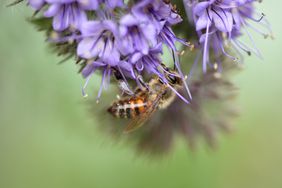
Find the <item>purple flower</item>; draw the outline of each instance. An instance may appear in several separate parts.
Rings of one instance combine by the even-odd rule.
[[[125,63],[120,61],[120,53],[117,47],[117,40],[118,35],[117,28],[117,24],[110,20],[104,20],[102,21],[92,21],[84,22],[81,27],[82,40],[78,44],[77,51],[77,55],[82,58],[87,59],[89,63],[87,65],[82,72],[83,76],[87,79],[85,84],[83,88],[83,94],[85,97],[85,89],[92,74],[98,69],[102,71],[102,80],[97,98],[97,102],[99,99],[103,88],[105,88],[109,83],[110,77],[112,74],[113,69],[117,68],[120,69],[126,69]]]
[[[96,0],[46,0],[49,6],[48,10],[44,13],[44,16],[53,18],[53,29],[57,31],[61,31],[65,30],[69,28],[73,30],[74,30],[78,29],[81,25],[81,24],[87,20],[87,18],[85,10],[93,10],[97,9],[99,4]]]
[[[86,82],[82,90],[83,94],[83,96],[87,96],[87,93],[86,95],[85,90],[91,77],[97,69],[100,69],[102,72],[102,77],[99,91],[97,97],[97,102],[99,102],[99,99],[101,95],[102,91],[102,89],[107,87],[110,81],[110,77],[112,72],[112,70],[108,65],[108,64],[102,61],[98,60],[94,61],[89,61],[84,69],[83,68],[82,75],[86,78]]]
[[[128,15],[123,16],[120,21],[120,25],[119,29],[120,39],[119,41],[122,53],[125,55],[136,52],[140,52],[145,55],[147,55],[150,47],[154,47],[157,43],[157,29],[149,20],[145,20],[142,16],[142,20],[139,18],[131,14],[126,14]]]
[[[83,38],[79,43],[77,49],[77,55],[85,59],[98,58],[110,66],[114,66],[118,64],[120,60],[120,54],[117,48],[116,38],[118,34],[117,31],[117,24],[110,20],[104,20],[102,21],[92,21],[84,22],[81,27],[81,31]]]
[[[140,73],[145,70],[147,72],[150,74],[155,74],[160,75],[159,71],[158,70],[158,66],[159,66],[161,61],[160,56],[162,53],[162,44],[160,43],[154,47],[149,49],[149,53],[146,55],[142,54],[141,52],[137,52],[131,55],[129,62],[134,65],[135,69]]]
[[[126,61],[120,61],[119,64],[115,65],[109,66],[107,62],[100,60],[102,59],[99,59],[95,60],[89,60],[86,62],[86,66],[83,68],[82,73],[83,77],[87,79],[82,89],[82,92],[83,96],[87,96],[85,90],[88,84],[88,83],[92,76],[96,71],[96,70],[100,70],[102,73],[102,77],[99,91],[96,99],[98,103],[103,89],[104,87],[106,90],[110,82],[110,79],[114,71],[118,71],[122,74],[121,75],[133,78],[135,77],[132,64]],[[133,93],[128,86],[128,84],[125,79],[125,83],[128,91],[129,90],[132,94]]]
[[[186,3],[187,9],[192,11],[192,14],[196,29],[199,36],[199,40],[200,46],[202,50],[203,56],[203,71],[206,72],[208,63],[210,65],[210,50],[211,48],[216,58],[217,63],[221,64],[220,58],[222,54],[236,61],[239,59],[229,54],[225,49],[227,44],[233,46],[235,50],[239,51],[243,50],[249,54],[252,52],[261,58],[261,55],[259,51],[256,47],[252,38],[248,30],[250,28],[268,37],[268,35],[252,26],[249,22],[252,21],[259,22],[267,28],[267,32],[270,31],[269,26],[267,22],[263,17],[265,15],[261,15],[259,19],[255,19],[254,16],[258,15],[255,11],[253,6],[254,0],[208,0],[199,2],[195,0],[190,4],[185,1]],[[239,40],[238,38],[243,32],[247,34],[252,43],[252,47],[250,47],[244,43]]]
[[[60,51],[59,55],[74,55],[78,58],[78,62],[83,62],[83,67],[88,61],[82,71],[83,76],[87,79],[84,89],[85,88],[91,76],[97,69],[103,72],[103,80],[110,77],[113,73],[122,75],[125,82],[127,78],[136,80],[139,85],[142,81],[142,76],[146,74],[155,74],[160,77],[164,77],[163,72],[159,70],[162,61],[160,57],[162,53],[163,45],[167,45],[172,51],[175,66],[182,77],[184,82],[184,77],[180,69],[176,44],[177,41],[184,42],[176,37],[171,27],[176,24],[182,21],[175,9],[168,1],[158,0],[147,0],[128,2],[125,4],[123,0],[42,0],[37,5],[33,4],[38,10],[44,5],[46,9],[43,16],[47,18],[51,18],[53,22],[54,36],[51,36],[49,41],[55,43]],[[29,0],[30,2],[35,3],[36,0]],[[98,97],[101,95],[100,90]],[[74,50],[77,53],[73,54]],[[186,86],[189,93],[187,85]]]
[[[164,1],[156,0],[144,0],[132,7],[132,11],[133,15],[141,21],[146,23],[149,20],[155,27],[158,36],[158,40],[165,43],[166,44],[172,49],[176,51],[175,42],[179,41],[183,42],[177,38],[173,32],[171,28],[172,25],[176,25],[182,21],[182,19],[179,14],[175,11],[171,4],[172,3],[165,3]]]
[[[143,0],[136,4],[132,9],[133,14],[138,17],[144,17],[145,20],[147,16],[148,17],[149,17],[151,21],[155,23],[157,25],[159,25],[159,31],[160,31],[164,24],[174,25],[179,23],[183,20],[182,19],[178,13],[176,11],[171,4],[161,0]]]

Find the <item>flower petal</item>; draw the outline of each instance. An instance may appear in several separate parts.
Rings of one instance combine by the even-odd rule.
[[[215,12],[212,14],[214,23],[216,28],[221,31],[224,32],[231,32],[233,25],[233,18],[231,12],[229,11],[217,8],[215,8],[211,11]]]
[[[211,21],[206,12],[204,12],[199,18],[196,23],[196,30],[199,31],[208,27],[209,26],[210,28],[211,22]]]
[[[52,17],[56,15],[57,13],[58,15],[58,13],[62,7],[60,4],[56,3],[54,4],[53,4],[47,9],[48,10],[44,12],[44,16],[47,17]]]

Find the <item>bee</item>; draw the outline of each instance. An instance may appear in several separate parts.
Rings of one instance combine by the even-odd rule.
[[[177,90],[183,86],[183,81],[180,75],[175,71],[169,68],[162,64],[162,66],[165,78],[165,81],[159,77],[155,76],[149,81],[146,87],[137,87],[135,90],[133,95],[126,96],[116,101],[108,108],[108,112],[117,118],[130,119],[129,123],[126,127],[124,131],[126,133],[133,131],[140,127],[149,120],[152,115],[158,110],[167,108],[174,100],[177,94],[171,88]]]

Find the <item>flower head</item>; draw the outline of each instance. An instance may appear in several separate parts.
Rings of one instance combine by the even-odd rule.
[[[130,8],[125,8],[122,14],[117,15],[109,9],[97,12],[97,20],[85,22],[81,27],[81,40],[78,41],[77,53],[79,57],[87,59],[100,59],[111,68],[119,72],[126,77],[135,79],[137,84],[140,84],[140,77],[145,74],[155,74],[159,76],[163,76],[158,68],[161,63],[161,57],[163,45],[169,46],[173,52],[173,56],[177,56],[177,49],[174,43],[179,40],[174,34],[171,28],[171,25],[181,22],[180,16],[174,11],[173,12],[171,4],[159,0],[147,1],[140,1]],[[175,61],[176,62],[179,72],[180,70],[179,62]],[[123,3],[118,3],[114,6],[121,5]],[[108,4],[106,0],[104,4]],[[186,87],[188,92],[189,92],[188,87]]]
[[[147,55],[149,51],[150,47],[154,47],[157,43],[157,31],[156,27],[153,23],[148,20],[144,20],[142,16],[142,20],[135,16],[131,14],[126,14],[121,18],[120,23],[119,31],[120,37],[119,43],[120,43],[121,50],[124,55],[127,55],[133,53],[140,52],[145,55]]]
[[[154,47],[155,48],[150,48],[147,54],[145,55],[140,52],[133,53],[130,58],[129,61],[130,63],[134,65],[136,70],[139,72],[145,71],[152,74],[159,74],[158,70],[158,66],[159,66],[161,61],[160,56],[162,53],[162,45],[160,42],[159,44]]]
[[[120,54],[118,50],[116,45],[117,37],[117,25],[113,21],[109,20],[105,20],[101,21],[92,21],[84,22],[81,27],[82,39],[78,44],[77,51],[78,56],[86,59],[97,58],[101,59],[109,65],[114,66],[118,64],[120,60]]]
[[[162,62],[161,57],[164,44],[171,49],[175,64],[184,80],[184,77],[180,69],[179,62],[177,58],[178,52],[175,44],[177,41],[186,44],[183,40],[177,38],[172,30],[171,26],[181,22],[182,20],[170,3],[160,0],[147,1],[149,0],[139,1],[128,6],[121,0],[45,0],[44,4],[47,8],[43,15],[44,17],[51,18],[53,23],[52,28],[59,34],[54,37],[50,37],[50,41],[58,45],[72,42],[76,57],[78,58],[78,62],[83,62],[82,73],[87,80],[85,86],[87,86],[88,81],[91,76],[97,69],[103,72],[107,71],[107,77],[111,76],[113,72],[120,72],[124,80],[129,79],[135,79],[138,85],[142,79],[143,75],[150,75],[155,74],[159,76],[163,76],[159,68]],[[85,87],[83,87],[83,93],[85,93]],[[187,84],[185,85],[189,93]]]
[[[82,0],[46,0],[49,6],[46,12],[44,12],[44,16],[46,17],[53,18],[53,29],[56,31],[63,31],[67,29],[77,30],[81,25],[83,23],[87,20],[87,18],[85,10],[91,9],[95,9],[97,5],[94,1],[88,1],[86,2]]]
[[[101,83],[97,98],[97,102],[98,102],[102,92],[102,89],[107,87],[109,83],[111,74],[112,74],[112,70],[110,66],[108,64],[101,60],[98,60],[94,61],[89,61],[85,67],[82,72],[82,75],[87,79],[82,91],[84,96],[88,96],[87,95],[85,92],[85,90],[90,79],[93,74],[96,70],[100,70],[102,72],[102,76]]]
[[[252,52],[261,57],[259,50],[256,47],[248,28],[252,29],[261,34],[265,37],[271,35],[271,31],[267,22],[264,18],[263,13],[257,20],[255,16],[260,15],[256,13],[253,5],[256,0],[225,0],[221,1],[217,0],[209,0],[201,1],[193,0],[192,2],[188,3],[184,0],[188,9],[192,12],[193,19],[199,38],[200,47],[203,54],[203,71],[207,72],[207,65],[211,65],[210,54],[213,53],[216,58],[216,62],[221,66],[220,56],[224,55],[237,62],[238,58],[231,55],[226,51],[227,46],[233,46],[235,50],[239,51],[239,52],[243,50],[249,54]],[[251,46],[248,46],[237,38],[245,32],[251,41]],[[264,32],[254,27],[250,22],[260,23],[266,30]]]
[[[147,0],[143,0],[138,3],[132,8],[132,12],[135,17],[138,17],[139,20],[145,23],[149,21],[150,22],[155,26],[157,33],[158,39],[159,41],[163,41],[167,46],[175,51],[177,51],[175,41],[182,42],[183,44],[187,44],[184,41],[177,38],[171,28],[171,26],[175,25],[183,21],[181,17],[174,8],[171,3],[166,2],[162,0],[153,0],[155,1]]]
[[[178,38],[174,31],[172,27],[181,23],[182,19],[175,6],[171,5],[171,0],[37,0],[18,0],[9,6],[25,1],[36,11],[31,20],[39,29],[47,33],[48,41],[58,54],[67,56],[64,60],[75,57],[76,63],[81,66],[80,72],[86,80],[82,90],[83,95],[86,96],[86,87],[95,73],[101,73],[101,82],[97,98],[98,102],[103,90],[107,88],[110,82],[116,83],[120,91],[117,93],[127,97],[136,97],[139,89],[150,94],[154,90],[143,90],[144,87],[150,89],[152,77],[156,77],[164,86],[171,88],[170,92],[161,93],[155,103],[149,107],[147,102],[143,109],[157,107],[161,99],[167,98],[173,99],[172,103],[163,110],[156,110],[141,130],[128,136],[142,150],[156,153],[160,153],[170,149],[175,133],[181,133],[193,147],[196,137],[203,136],[212,146],[218,130],[228,130],[229,118],[236,115],[228,102],[233,96],[234,88],[227,75],[228,70],[233,70],[235,65],[230,63],[222,69],[222,61],[227,62],[228,58],[234,61],[238,61],[242,51],[248,54],[254,53],[261,58],[260,52],[256,47],[249,29],[259,33],[266,37],[271,36],[271,29],[263,14],[257,13],[254,7],[256,0],[183,0],[183,6],[180,10],[185,9],[189,21],[187,26],[181,25],[176,31],[183,31],[181,36],[185,35],[188,38],[199,42],[195,45],[199,52],[193,66],[189,64],[191,59],[185,58],[180,68],[180,55],[185,53],[180,52],[177,43],[183,46],[190,46],[185,40]],[[167,50],[173,61],[174,69],[182,80],[174,81],[183,84],[183,88],[173,87],[167,80],[176,80],[167,76],[169,72],[163,65],[163,53]],[[203,71],[207,74],[198,74],[198,79],[192,79],[192,74],[186,77],[182,71],[182,67],[191,68],[192,73],[202,55]],[[122,130],[125,124],[123,120],[122,125],[114,126],[112,122],[102,128],[108,128],[115,133],[121,133],[115,130]],[[239,37],[243,35],[247,35],[250,40],[250,46]],[[187,85],[188,81],[191,86],[191,92],[193,96],[193,101],[189,90]],[[169,97],[172,91],[175,96]],[[189,99],[184,97],[187,92]],[[133,107],[126,104],[128,109]],[[133,86],[137,90],[132,90]],[[99,109],[95,105],[95,110]],[[136,112],[136,116],[141,114]],[[182,56],[181,60],[186,57]]]

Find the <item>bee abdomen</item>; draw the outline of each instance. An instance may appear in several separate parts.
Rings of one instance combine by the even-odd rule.
[[[131,99],[123,100],[115,102],[108,110],[109,113],[118,118],[129,118],[127,119],[133,118],[140,115],[140,114],[144,112],[147,106],[146,102],[142,99],[138,98],[133,98]]]

